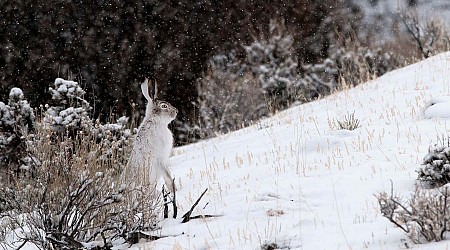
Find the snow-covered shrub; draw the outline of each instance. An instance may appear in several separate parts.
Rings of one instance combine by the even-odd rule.
[[[386,73],[398,67],[399,59],[381,48],[369,48],[361,46],[359,42],[348,40],[343,43],[333,44],[329,50],[330,56],[319,63],[298,66],[299,59],[294,49],[295,39],[286,28],[283,21],[279,19],[272,19],[267,34],[259,34],[251,44],[242,46],[244,50],[241,54],[233,52],[217,55],[210,60],[207,71],[197,81],[197,89],[198,99],[196,103],[198,119],[195,126],[179,126],[180,134],[185,136],[191,134],[198,138],[210,137],[218,133],[228,132],[249,124],[265,115],[288,107],[293,104],[309,101],[324,96],[345,85],[353,86]]]
[[[411,198],[406,201],[402,201],[399,197],[394,196],[392,191],[391,196],[384,192],[380,193],[376,196],[378,200],[382,214],[398,227],[408,234],[411,239],[416,243],[424,241],[438,241],[443,240],[450,230],[450,183],[450,153],[450,140],[443,138],[439,144],[430,148],[428,153],[423,160],[423,166],[418,171],[418,179],[421,185],[425,189],[417,187]]]
[[[326,59],[321,63],[311,64],[307,64],[302,66],[302,76],[300,80],[304,87],[304,92],[309,94],[305,94],[303,95],[310,98],[304,101],[308,101],[311,99],[328,94],[334,89],[336,88],[337,84],[336,77],[338,70],[334,61],[330,59]]]
[[[378,193],[377,197],[382,215],[403,231],[416,243],[444,240],[446,235],[450,230],[450,186],[446,185],[437,189],[421,189],[417,188],[410,199],[404,201],[392,194],[390,195],[384,192]]]
[[[17,180],[14,187],[0,187],[0,201],[7,212],[0,213],[0,221],[7,222],[0,225],[0,232],[9,232],[9,236],[3,233],[1,241],[3,246],[11,241],[2,241],[13,234],[18,241],[33,243],[41,249],[89,249],[98,246],[108,249],[118,239],[134,241],[135,235],[143,230],[154,230],[157,226],[161,203],[159,198],[156,194],[153,186],[132,186],[122,180],[115,170],[118,161],[122,161],[124,157],[116,156],[100,160],[103,155],[102,146],[95,142],[94,131],[77,133],[76,137],[59,136],[50,142],[49,137],[55,133],[41,126],[37,126],[35,142],[30,149],[33,155],[42,161],[40,165],[36,170],[34,178],[22,179]]]
[[[418,180],[422,181],[423,183],[432,187],[439,186],[443,185],[450,182],[450,140],[446,139],[447,143],[444,142],[439,145],[434,146],[430,148],[428,153],[425,157],[422,164],[423,166],[418,171]]]
[[[10,182],[14,179],[13,174],[17,174],[18,170],[33,170],[43,160],[30,153],[29,147],[33,147],[35,135],[32,133],[36,125],[42,123],[43,127],[53,132],[50,138],[58,138],[58,136],[63,136],[76,137],[78,133],[86,133],[92,135],[91,141],[95,142],[97,146],[96,151],[101,152],[100,156],[98,160],[103,161],[111,158],[117,159],[128,153],[129,145],[133,135],[132,131],[127,126],[128,119],[124,117],[119,118],[115,123],[107,123],[103,124],[98,121],[94,121],[89,115],[90,111],[90,104],[83,97],[85,91],[81,88],[77,82],[64,80],[58,77],[54,83],[54,87],[49,88],[52,98],[43,110],[43,118],[36,120],[33,110],[25,99],[23,93],[20,89],[16,88],[11,89],[8,102],[7,104],[0,102],[0,178],[3,178],[3,183]],[[126,159],[116,162],[115,168],[120,171],[126,163]]]
[[[27,142],[32,135],[35,124],[35,118],[34,113],[27,100],[24,99],[24,95],[21,89],[17,88],[12,88],[9,95],[8,104],[0,102],[0,181],[5,183],[5,180],[1,180],[2,177],[5,178],[5,173],[7,175],[18,172],[21,169],[26,170],[36,165],[35,164],[32,157],[27,153]]]
[[[246,62],[257,80],[258,79],[262,89],[267,96],[272,97],[268,100],[273,101],[272,105],[277,109],[284,108],[298,100],[300,95],[305,95],[306,93],[301,92],[305,86],[299,79],[297,70],[298,64],[298,58],[294,49],[294,41],[293,37],[286,29],[283,22],[279,20],[271,20],[269,34],[268,38],[255,39],[257,40],[249,45],[244,47],[246,54]],[[305,96],[307,100],[311,96]]]
[[[404,10],[400,12],[400,17],[407,32],[410,36],[412,44],[416,47],[418,52],[423,58],[427,58],[438,53],[445,52],[449,50],[450,46],[450,35],[447,29],[444,24],[436,20],[427,21],[424,23],[420,20],[417,12],[413,11],[408,11]]]
[[[45,112],[43,119],[43,126],[59,135],[66,135],[74,137],[80,132],[90,134],[93,136],[91,140],[97,143],[96,153],[100,152],[100,156],[98,160],[103,161],[110,158],[117,159],[117,155],[121,156],[128,152],[127,150],[133,135],[131,130],[127,128],[128,117],[121,117],[114,123],[109,123],[101,124],[98,120],[94,121],[90,116],[91,105],[84,98],[85,92],[77,82],[57,78],[54,83],[54,88],[50,87],[49,92],[51,93],[52,99]],[[126,163],[126,161],[117,161],[114,169],[121,171]]]
[[[46,111],[42,122],[52,130],[58,132],[71,132],[79,130],[84,130],[91,125],[92,122],[89,116],[90,104],[83,98],[85,91],[81,88],[77,82],[65,80],[60,78],[57,78],[54,83],[54,88],[50,87],[49,91],[52,97],[51,103]]]

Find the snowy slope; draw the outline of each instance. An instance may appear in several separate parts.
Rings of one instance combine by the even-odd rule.
[[[194,220],[182,225],[180,219],[163,221],[160,235],[171,236],[153,242],[138,244],[132,249],[258,249],[263,243],[275,243],[280,247],[296,249],[404,249],[406,244],[415,249],[446,249],[450,241],[421,245],[413,245],[402,232],[381,216],[376,199],[373,195],[380,191],[390,191],[392,179],[396,193],[406,196],[413,190],[418,168],[430,145],[437,141],[437,137],[450,134],[450,52],[387,74],[373,81],[314,102],[292,108],[254,126],[217,138],[176,149],[171,159],[173,172],[176,177],[179,188],[177,195],[181,212],[187,211],[205,188],[209,188],[193,215],[204,214],[220,215],[222,217]],[[353,131],[336,131],[329,127],[333,121],[353,112],[363,126]],[[437,104],[428,107],[432,98]]]

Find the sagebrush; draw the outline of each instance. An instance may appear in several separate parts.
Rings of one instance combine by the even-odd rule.
[[[443,139],[435,145],[430,147],[428,153],[425,157],[422,164],[423,165],[418,171],[418,180],[429,187],[438,187],[446,184],[450,182],[450,138],[443,137]]]
[[[450,228],[450,187],[447,185],[437,189],[424,189],[416,188],[415,192],[409,199],[403,200],[399,197],[385,192],[381,192],[376,196],[379,204],[382,215],[408,235],[414,243],[418,243],[444,240],[446,235]]]

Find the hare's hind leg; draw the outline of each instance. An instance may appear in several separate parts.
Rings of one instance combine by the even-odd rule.
[[[172,201],[171,201],[173,208],[173,217],[174,219],[177,218],[177,214],[176,195],[176,190],[174,178],[173,180],[172,177],[168,168],[168,164],[164,164],[160,169],[162,174],[165,181],[165,183],[172,195]],[[167,205],[165,205],[165,209],[167,209]]]
[[[164,164],[161,169],[162,174],[165,181],[165,183],[170,192],[173,193],[176,191],[175,184],[171,174],[168,168],[168,165],[166,164]]]

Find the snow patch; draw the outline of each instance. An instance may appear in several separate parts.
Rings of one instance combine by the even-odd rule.
[[[323,136],[307,140],[304,146],[305,151],[310,152],[315,152],[313,151],[319,152],[325,150],[325,151],[334,149],[345,144],[344,143],[343,139],[335,136],[327,135],[328,136]]]
[[[431,119],[432,118],[450,118],[450,96],[439,96],[441,97],[436,97],[431,99],[426,106],[426,108],[424,112],[425,118]]]

